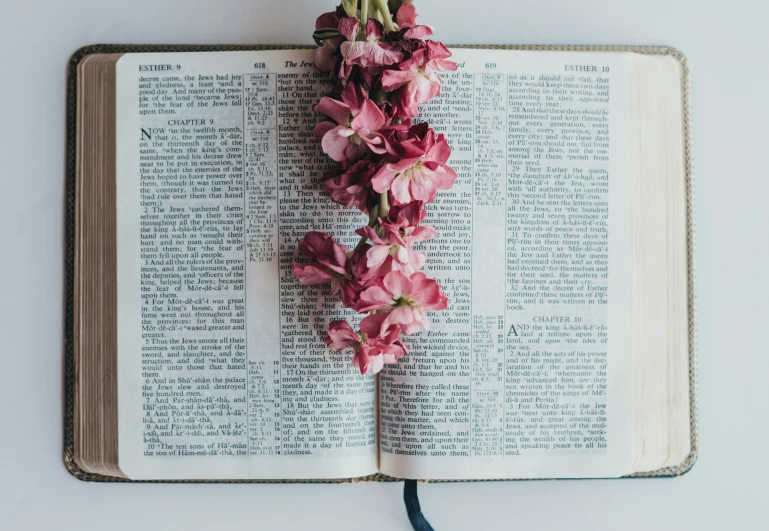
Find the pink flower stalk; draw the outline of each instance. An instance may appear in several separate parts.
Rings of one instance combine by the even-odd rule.
[[[448,299],[441,291],[437,282],[420,272],[413,274],[409,277],[398,271],[391,271],[377,284],[368,288],[361,293],[359,307],[361,311],[388,311],[387,317],[382,321],[382,331],[388,330],[390,326],[398,325],[405,335],[409,335],[417,332],[423,327],[429,330],[430,322],[426,315],[426,311],[437,310],[445,310],[448,306]]]
[[[371,180],[375,192],[381,193],[389,190],[396,201],[403,204],[416,200],[426,203],[433,201],[437,194],[438,190],[447,190],[452,186],[456,178],[456,173],[446,164],[451,152],[447,142],[442,134],[436,135],[432,129],[427,129],[421,142],[411,142],[400,147],[410,156],[383,164]],[[413,129],[420,127],[416,125]]]
[[[395,95],[395,101],[401,112],[399,116],[404,118],[418,115],[418,105],[426,102],[440,94],[441,81],[438,72],[456,70],[456,63],[446,60],[451,54],[442,43],[431,41],[426,41],[423,47],[413,54],[411,58],[396,65],[396,69],[385,70],[382,75],[382,88],[388,92],[398,90]]]
[[[358,367],[361,374],[377,374],[385,364],[394,364],[407,353],[407,349],[398,336],[398,331],[396,327],[390,327],[383,331],[383,322],[386,318],[386,314],[373,314],[363,319],[360,324],[360,332],[356,333],[346,321],[339,320],[331,322],[329,326],[329,334],[325,341],[332,350],[340,351],[350,347],[354,349],[354,355],[352,365]]]
[[[322,138],[322,150],[337,162],[358,161],[369,149],[377,153],[385,153],[384,142],[378,130],[385,125],[385,118],[378,106],[366,96],[359,85],[348,83],[342,93],[342,101],[335,100],[329,97],[323,97],[319,103],[315,106],[315,110],[326,115],[336,122],[321,122],[315,127],[314,134],[315,138]]]
[[[329,284],[344,306],[364,315],[357,331],[346,321],[331,321],[325,343],[333,350],[353,349],[352,364],[363,374],[374,374],[408,354],[400,334],[413,334],[431,325],[426,312],[447,309],[448,301],[437,282],[421,272],[427,258],[413,246],[437,236],[435,229],[421,224],[426,216],[425,204],[434,200],[438,192],[452,187],[457,175],[447,164],[451,152],[446,140],[425,123],[414,125],[411,119],[418,114],[418,106],[440,93],[440,72],[457,69],[442,43],[421,40],[433,33],[432,27],[416,24],[417,11],[409,1],[395,2],[396,13],[387,12],[386,2],[376,2],[364,20],[358,18],[357,2],[346,2],[317,19],[313,36],[318,45],[315,58],[318,69],[328,72],[335,89],[314,107],[329,119],[317,125],[314,132],[326,154],[341,165],[340,172],[323,179],[323,187],[333,201],[369,215],[368,225],[355,231],[361,238],[352,252],[324,232],[309,232],[298,245],[305,258],[292,265],[302,285]]]

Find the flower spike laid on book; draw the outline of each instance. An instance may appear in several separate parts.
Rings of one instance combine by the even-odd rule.
[[[420,106],[439,94],[441,86],[440,71],[456,70],[456,64],[448,60],[451,54],[441,42],[422,39],[433,34],[430,26],[416,24],[417,13],[412,3],[365,0],[345,0],[335,11],[321,15],[316,21],[316,67],[328,73],[335,89],[314,107],[328,118],[317,125],[313,134],[320,139],[323,151],[341,165],[337,174],[326,177],[322,185],[333,201],[369,215],[369,224],[354,231],[362,238],[352,251],[324,232],[308,232],[298,246],[306,260],[294,263],[294,272],[304,285],[329,283],[345,307],[368,314],[356,327],[341,319],[330,323],[326,343],[332,350],[354,349],[352,364],[363,374],[379,372],[385,364],[395,363],[408,352],[400,336],[413,334],[430,325],[426,312],[447,309],[448,301],[437,282],[421,271],[427,258],[412,245],[437,236],[434,228],[421,224],[427,215],[425,204],[434,200],[439,191],[450,189],[457,174],[446,164],[451,152],[448,141],[425,123],[413,123]]]

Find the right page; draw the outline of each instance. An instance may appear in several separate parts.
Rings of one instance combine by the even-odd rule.
[[[416,479],[455,479],[617,477],[629,472],[632,454],[631,369],[631,72],[626,53],[532,52],[452,48],[458,71],[443,74],[442,94],[422,109],[421,119],[446,135],[453,150],[449,163],[459,175],[452,189],[438,195],[426,220],[439,234],[421,249],[427,254],[427,273],[438,280],[451,303],[448,311],[431,314],[432,328],[409,342],[410,356],[382,372],[380,379],[380,467],[382,474]]]

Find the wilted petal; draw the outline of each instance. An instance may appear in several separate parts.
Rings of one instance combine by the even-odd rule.
[[[358,112],[366,99],[368,99],[367,93],[360,84],[352,82],[348,82],[342,90],[341,96],[342,102],[348,106],[354,113]]]
[[[337,56],[335,55],[337,47],[332,41],[332,39],[327,39],[322,46],[317,47],[315,51],[315,63],[317,68],[322,71],[327,72],[331,71],[336,66]]]
[[[329,323],[328,336],[325,340],[325,343],[333,350],[341,350],[353,346],[359,342],[360,342],[360,338],[347,321],[341,320],[336,320]]]
[[[365,33],[366,40],[370,41],[374,40],[378,41],[383,39],[384,35],[384,27],[381,22],[375,19],[369,19],[366,24]]]
[[[368,42],[363,50],[363,55],[368,62],[365,66],[369,66],[373,65],[378,66],[386,66],[394,64],[400,61],[403,57],[402,53],[393,47],[392,43],[386,43]]]
[[[318,123],[315,127],[313,133],[316,138],[322,138],[326,133],[332,129],[338,126],[332,122],[328,121]]]
[[[365,48],[367,43],[363,41],[347,41],[341,44],[340,48],[343,60],[349,64],[354,64],[357,59],[364,56]]]
[[[340,21],[338,17],[335,12],[328,12],[323,14],[316,19],[315,29],[318,30],[319,29],[332,28],[337,29]]]
[[[350,123],[351,110],[344,102],[325,96],[324,96],[314,108],[317,111],[328,116],[340,125],[349,125]]]
[[[408,83],[416,77],[416,67],[412,70],[385,70],[382,74],[381,82],[383,90],[388,91],[392,91],[397,89]]]
[[[340,33],[349,41],[354,41],[357,37],[359,26],[359,22],[357,18],[351,17],[343,17],[340,21],[338,27]]]
[[[375,285],[364,290],[360,295],[359,307],[362,312],[385,310],[389,310],[391,307],[393,302],[393,298],[391,294],[380,286]]]
[[[409,2],[404,2],[398,9],[395,16],[396,22],[400,28],[410,27],[416,24],[416,17],[418,16],[414,4]]]
[[[351,144],[348,137],[355,133],[353,130],[342,126],[338,126],[326,132],[322,139],[321,144],[323,151],[336,161],[341,162],[348,160],[348,148]]]
[[[446,59],[451,56],[451,52],[448,49],[442,42],[429,40],[425,42],[427,49],[427,61],[438,59]],[[455,64],[453,69],[457,68]]]
[[[369,338],[378,337],[380,334],[381,324],[387,314],[385,313],[375,313],[368,316],[361,320],[360,327],[361,331],[365,333]]]
[[[406,39],[421,39],[434,33],[433,27],[426,25],[417,25],[407,29],[402,36]]]
[[[293,265],[293,271],[301,283],[305,285],[309,285],[324,284],[329,282],[336,277],[332,273],[316,264],[303,264],[295,262]]]
[[[352,121],[351,125],[354,130],[366,133],[376,131],[385,125],[384,116],[379,108],[370,99],[366,99],[358,113]]]
[[[363,143],[357,144],[353,142],[348,142],[348,144],[345,153],[347,160],[352,161],[356,161],[362,157],[366,153],[367,149],[367,144]]]

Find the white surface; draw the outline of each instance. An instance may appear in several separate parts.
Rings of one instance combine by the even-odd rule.
[[[438,28],[437,38],[449,43],[667,44],[686,52],[693,70],[698,234],[700,457],[692,472],[677,479],[510,482],[421,485],[422,505],[437,531],[479,529],[686,530],[767,529],[765,506],[769,468],[766,380],[769,375],[767,330],[769,194],[769,151],[766,146],[769,108],[766,97],[769,4],[760,1],[738,0],[535,1],[423,0],[416,3],[424,21]],[[331,7],[331,0],[261,2],[256,0],[140,0],[117,2],[102,0],[0,0],[0,232],[0,331],[2,427],[0,437],[0,528],[12,531],[47,529],[173,530],[222,529],[310,530],[409,529],[398,484],[312,485],[150,485],[90,484],[74,480],[62,466],[62,274],[64,165],[65,69],[69,55],[84,44],[100,43],[309,43],[315,16]]]

